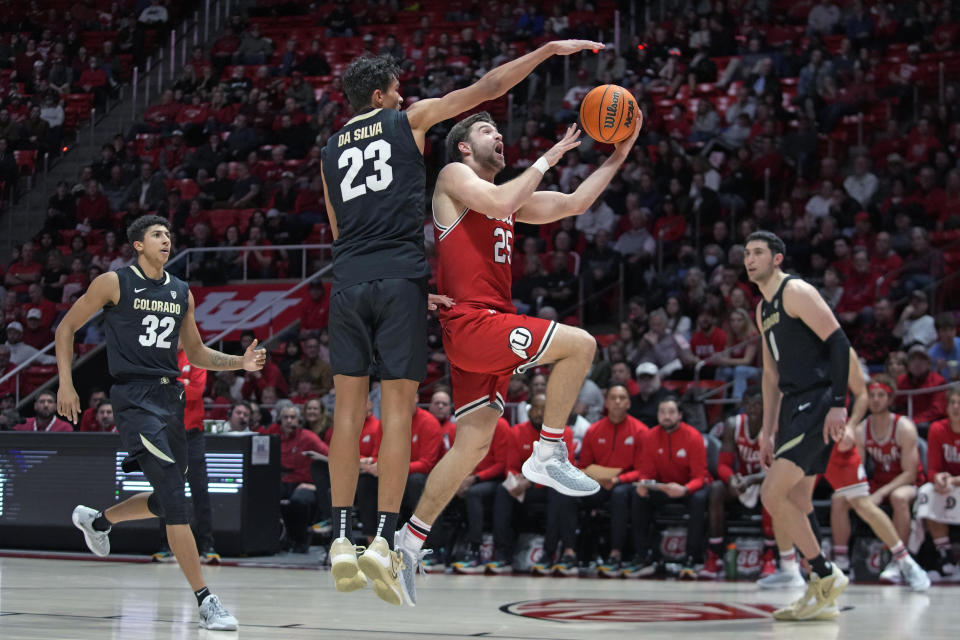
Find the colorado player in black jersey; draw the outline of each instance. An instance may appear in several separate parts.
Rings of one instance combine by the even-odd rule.
[[[329,332],[336,401],[330,459],[334,538],[329,555],[337,591],[352,591],[366,586],[368,576],[377,595],[389,603],[415,605],[414,577],[420,559],[404,550],[394,550],[394,534],[409,467],[411,424],[417,387],[426,374],[426,305],[453,304],[448,298],[427,296],[429,269],[424,251],[425,173],[423,154],[426,132],[434,125],[505,94],[549,57],[604,47],[600,43],[582,40],[549,41],[535,51],[493,69],[476,83],[438,98],[420,100],[402,112],[398,66],[388,57],[362,57],[353,61],[343,75],[345,92],[356,114],[343,128],[331,136],[322,153],[322,175],[328,215],[334,237]],[[350,511],[356,490],[359,466],[358,440],[366,415],[369,376],[377,373],[382,381],[381,411],[383,432],[378,461],[378,527],[374,540],[358,562],[351,538]]]
[[[163,516],[169,544],[198,601],[201,627],[213,630],[237,630],[237,621],[210,592],[203,578],[198,551],[189,523],[192,509],[185,495],[187,449],[184,422],[184,388],[177,380],[179,369],[177,360],[178,338],[182,343],[191,365],[210,370],[261,370],[265,361],[265,350],[256,348],[256,339],[242,356],[227,355],[204,346],[194,319],[194,300],[187,283],[163,270],[171,249],[169,222],[164,218],[150,214],[133,221],[126,233],[138,255],[136,264],[98,276],[68,312],[56,331],[56,353],[59,375],[58,412],[76,424],[80,414],[80,402],[72,380],[73,336],[101,307],[104,311],[108,362],[111,375],[117,380],[111,391],[118,431],[129,454],[122,463],[124,471],[142,470],[154,491],[140,493],[101,512],[81,505],[73,511],[73,522],[84,534],[87,545],[97,556],[108,556],[110,549],[108,533],[114,523]]]
[[[763,423],[759,443],[762,460],[769,469],[761,489],[762,500],[773,520],[790,532],[793,540],[812,568],[809,586],[803,597],[773,615],[776,619],[805,620],[814,618],[834,603],[849,581],[843,573],[824,558],[806,510],[816,475],[825,472],[832,448],[831,440],[842,438],[847,417],[846,408],[850,345],[832,312],[815,288],[801,279],[784,273],[780,268],[785,254],[784,242],[772,233],[758,230],[747,237],[744,262],[750,280],[758,286],[763,298],[757,308],[756,316],[763,342]]]

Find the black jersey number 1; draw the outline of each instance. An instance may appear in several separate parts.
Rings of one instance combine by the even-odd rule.
[[[393,177],[392,167],[387,162],[391,156],[391,144],[385,140],[381,139],[373,142],[362,150],[356,147],[351,147],[344,150],[339,157],[337,166],[341,169],[349,167],[340,185],[342,200],[345,202],[366,194],[368,188],[374,191],[381,191],[387,188],[392,181]],[[366,160],[373,160],[374,174],[366,176],[365,180],[355,185],[354,182],[364,165]]]

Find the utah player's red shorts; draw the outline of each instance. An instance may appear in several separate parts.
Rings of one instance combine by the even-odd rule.
[[[451,312],[444,312],[441,316],[444,349],[451,366],[451,382],[456,418],[482,407],[488,406],[502,413],[510,377],[515,373],[522,373],[536,365],[548,348],[557,330],[557,322],[527,316],[502,313],[488,309],[459,309],[455,306]]]
[[[869,496],[871,492],[858,450],[855,446],[844,452],[840,452],[836,444],[832,451],[825,474],[826,479],[834,489],[836,494],[849,498]]]

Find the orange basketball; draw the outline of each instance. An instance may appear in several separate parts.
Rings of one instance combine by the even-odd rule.
[[[594,140],[604,143],[617,143],[629,137],[636,127],[642,126],[642,115],[634,97],[625,89],[617,85],[609,84],[596,87],[585,96],[580,107],[580,127]]]

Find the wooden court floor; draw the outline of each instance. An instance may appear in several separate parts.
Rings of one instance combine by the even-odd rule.
[[[0,558],[0,636],[3,640],[232,638],[427,640],[482,638],[501,640],[630,639],[650,640],[687,638],[710,639],[886,640],[960,638],[960,585],[935,586],[925,594],[915,594],[900,586],[851,585],[840,601],[845,608],[837,622],[774,623],[767,612],[797,596],[789,592],[760,592],[750,583],[648,581],[591,579],[432,575],[418,585],[420,604],[415,608],[396,608],[379,601],[370,590],[348,594],[336,593],[328,571],[223,566],[206,568],[209,584],[241,622],[237,633],[209,632],[197,628],[196,603],[175,565],[94,561]]]

